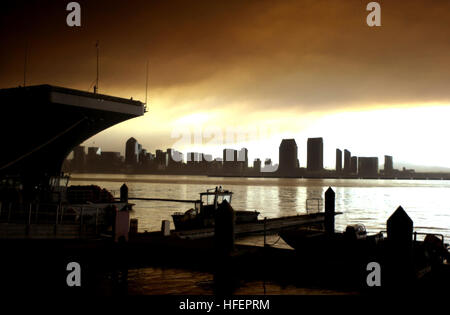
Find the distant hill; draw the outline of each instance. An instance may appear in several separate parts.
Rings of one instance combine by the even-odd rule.
[[[396,162],[398,163],[394,163],[394,168],[400,170],[404,167],[407,169],[413,169],[417,172],[446,172],[450,173],[450,168],[438,166],[432,166],[420,165],[403,162]],[[380,168],[381,169],[385,168],[383,164]]]

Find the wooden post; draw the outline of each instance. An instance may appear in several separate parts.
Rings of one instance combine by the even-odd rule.
[[[215,215],[215,245],[217,250],[222,254],[228,256],[234,249],[234,245],[235,237],[234,233],[235,221],[235,216],[234,211],[230,204],[225,200],[218,206]]]
[[[413,275],[412,253],[413,249],[413,222],[411,219],[400,205],[393,214],[389,218],[386,223],[387,227],[388,252],[387,263],[387,279],[389,284],[396,287],[408,287]]]
[[[29,206],[29,210],[28,221],[28,225],[32,224],[31,223],[31,215],[32,209],[32,205],[30,202]]]
[[[233,209],[229,203],[225,200],[220,204],[219,204],[215,213],[214,239],[215,263],[215,272],[214,276],[215,288],[215,293],[219,295],[230,295],[234,289],[235,283],[231,255],[234,249],[234,240],[235,214]]]
[[[266,227],[267,217],[264,217],[264,247],[266,247]]]
[[[125,183],[121,186],[120,191],[120,201],[123,202],[128,202],[128,188],[126,184]]]
[[[7,221],[9,224],[11,214],[12,202],[9,203],[8,214]]]
[[[136,235],[138,232],[138,219],[134,218],[132,219],[130,219],[130,229],[129,233],[132,235]],[[169,226],[169,234],[170,232],[170,224]]]
[[[170,231],[170,221],[168,220],[162,220],[161,231],[163,236],[170,236],[171,232]]]
[[[325,227],[325,232],[328,234],[334,234],[335,232],[335,193],[331,187],[329,187],[325,193],[325,219],[324,217],[325,223],[324,221]]]

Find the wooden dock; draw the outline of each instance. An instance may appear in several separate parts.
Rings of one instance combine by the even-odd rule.
[[[290,229],[302,226],[306,226],[319,224],[323,224],[325,220],[325,213],[322,212],[318,213],[307,214],[260,220],[256,222],[237,224],[235,226],[235,236],[243,236],[251,234],[261,234],[266,233],[270,234],[277,233],[282,230],[286,229]],[[210,228],[180,231],[172,230],[170,234],[186,239],[196,239],[214,236],[214,227]],[[342,212],[336,212],[335,215],[342,214]]]

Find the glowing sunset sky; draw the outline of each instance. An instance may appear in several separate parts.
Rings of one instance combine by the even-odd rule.
[[[446,144],[450,130],[450,2],[446,0],[378,1],[381,6],[381,27],[367,27],[366,22],[368,0],[322,1],[318,0],[276,1],[254,0],[218,1],[99,1],[81,1],[82,26],[78,28],[67,27],[65,7],[69,1],[6,1],[2,6],[0,21],[0,87],[19,86],[23,81],[24,50],[28,39],[27,85],[49,84],[92,91],[96,68],[95,41],[100,39],[100,93],[145,101],[145,66],[149,60],[149,99],[148,112],[145,116],[120,124],[86,141],[86,146],[101,146],[104,151],[123,151],[126,139],[133,136],[149,151],[174,147],[184,152],[193,149],[221,156],[221,149],[248,147],[251,161],[254,157],[278,159],[278,146],[282,137],[293,137],[297,140],[301,167],[306,163],[306,138],[324,137],[325,167],[334,168],[335,148],[348,149],[357,156],[373,156],[394,155],[394,162],[405,161],[414,164],[450,167],[450,147]],[[198,145],[175,146],[179,141],[177,131],[225,132],[226,128],[252,134],[255,130],[262,133],[246,142],[224,144],[217,139]]]

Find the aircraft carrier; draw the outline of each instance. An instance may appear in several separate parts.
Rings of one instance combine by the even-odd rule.
[[[73,148],[98,133],[114,125],[135,117],[143,116],[145,109],[145,104],[139,101],[49,85],[34,86],[0,89],[0,104],[1,108],[0,123],[1,150],[0,157],[0,178],[2,182],[9,181],[20,185],[23,190],[30,192],[38,187],[47,185],[49,178],[61,175],[62,164]]]

